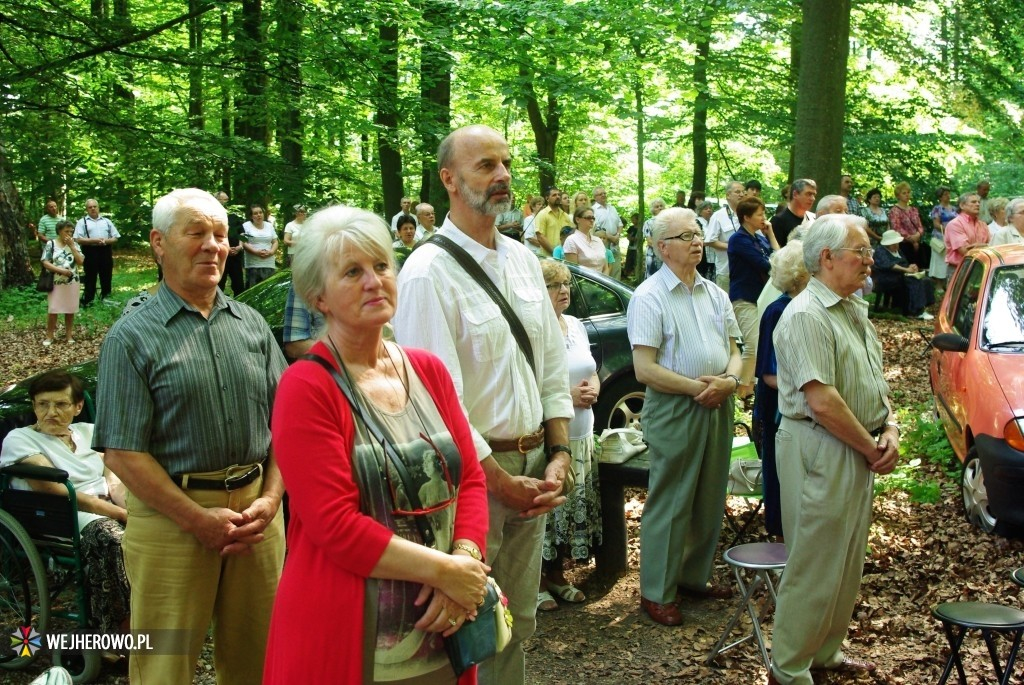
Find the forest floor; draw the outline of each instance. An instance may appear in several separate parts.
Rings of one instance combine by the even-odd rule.
[[[885,489],[876,496],[863,584],[847,640],[849,655],[875,661],[880,668],[874,677],[819,673],[817,683],[926,683],[938,681],[948,650],[939,623],[930,616],[930,607],[946,601],[973,600],[1024,606],[1024,593],[1010,581],[1011,570],[1024,565],[1024,545],[1020,540],[982,534],[965,523],[957,482],[949,476],[950,466],[922,460],[913,478],[940,484],[936,503],[915,503],[904,489]],[[738,600],[696,601],[683,605],[684,624],[673,629],[655,624],[639,609],[638,557],[640,521],[646,490],[629,490],[625,504],[628,525],[629,571],[617,579],[598,578],[591,566],[568,570],[568,576],[589,596],[586,602],[577,605],[561,604],[559,610],[539,615],[537,633],[526,645],[528,682],[535,685],[673,683],[764,684],[767,672],[754,645],[744,644],[719,657],[712,667],[704,664]],[[919,407],[930,400],[924,342],[919,331],[930,332],[919,321],[875,320],[885,348],[886,373],[897,407]],[[0,323],[0,348],[5,350],[0,367],[0,377],[5,383],[53,366],[83,360],[98,353],[103,330],[83,331],[73,348],[55,344],[47,354],[39,354],[41,330],[13,330]],[[994,682],[983,641],[971,634],[963,650],[969,683]],[[211,646],[208,640],[197,668],[196,683],[214,683]],[[27,683],[47,665],[45,657],[23,674],[0,672],[0,683]],[[106,665],[98,683],[123,685],[128,682],[124,665]],[[734,583],[730,570],[721,560],[725,539],[721,541],[715,573],[717,582]],[[763,539],[763,521],[760,517],[745,541]],[[734,634],[736,640],[751,627],[746,615]],[[743,499],[730,498],[730,506],[743,507]],[[903,452],[904,462],[923,455]],[[1001,638],[998,642],[1005,655],[1009,643]]]

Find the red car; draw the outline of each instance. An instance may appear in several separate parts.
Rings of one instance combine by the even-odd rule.
[[[930,364],[930,381],[937,411],[951,445],[963,465],[961,492],[968,521],[989,533],[1006,523],[1016,527],[1024,525],[1024,428],[1024,244],[972,250],[951,279],[936,320]]]

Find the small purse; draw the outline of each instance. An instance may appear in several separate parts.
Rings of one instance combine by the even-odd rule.
[[[945,253],[946,249],[943,236],[941,233],[932,232],[929,243],[932,252],[940,255]]]
[[[52,292],[54,285],[54,272],[48,270],[43,264],[36,286],[36,290],[40,292]],[[52,253],[53,245],[52,240],[47,247]]]
[[[732,449],[727,490],[729,495],[742,496],[758,496],[762,494],[762,463],[757,454],[755,446],[747,437],[734,438]]]
[[[621,429],[607,429],[603,431],[599,438],[601,449],[599,459],[600,463],[621,464],[644,451],[649,447],[644,443],[642,431],[633,429],[623,428]]]
[[[48,293],[53,291],[54,285],[54,273],[43,267],[42,272],[41,272],[36,285],[36,290],[40,292],[44,292]]]
[[[469,668],[480,663],[502,651],[510,643],[513,618],[508,606],[508,599],[502,592],[493,578],[488,577],[484,602],[478,609],[477,618],[473,621],[466,621],[456,633],[444,639],[445,647],[456,676],[460,676]]]

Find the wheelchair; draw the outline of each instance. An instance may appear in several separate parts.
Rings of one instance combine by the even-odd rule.
[[[21,670],[34,662],[41,647],[46,647],[44,635],[50,630],[67,633],[90,627],[89,601],[82,555],[75,488],[68,478],[68,473],[60,469],[26,464],[17,464],[0,469],[0,630],[11,636],[13,647],[4,651],[0,647],[0,670]],[[55,651],[51,652],[54,665],[62,666],[70,672],[74,683],[88,683],[96,678],[102,666],[102,654],[98,651]],[[67,494],[59,495],[11,488],[14,477],[53,482],[64,485]]]

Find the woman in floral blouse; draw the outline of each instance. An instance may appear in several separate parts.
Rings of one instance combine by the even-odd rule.
[[[78,267],[84,263],[84,257],[73,238],[74,223],[63,219],[56,226],[57,237],[45,245],[42,256],[42,267],[54,273],[54,287],[48,295],[48,307],[47,330],[43,345],[48,347],[52,344],[59,314],[64,314],[65,328],[65,341],[70,344],[75,342],[72,336],[74,316],[79,310],[79,284]]]
[[[904,238],[900,245],[900,251],[907,259],[910,264],[916,264],[921,270],[929,267],[930,251],[927,245],[923,240],[924,232],[920,216],[916,208],[910,205],[910,197],[911,193],[909,184],[901,181],[895,188],[897,202],[889,209],[889,220],[891,228],[899,233]]]

